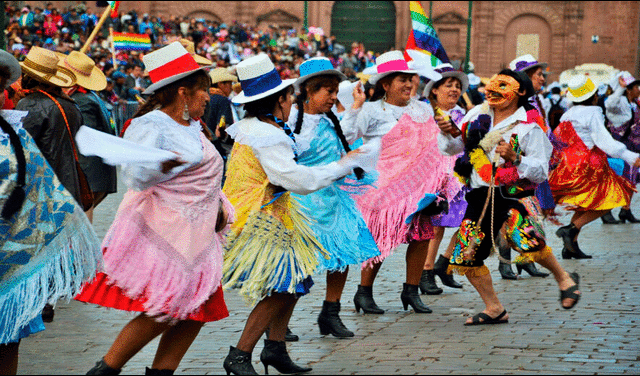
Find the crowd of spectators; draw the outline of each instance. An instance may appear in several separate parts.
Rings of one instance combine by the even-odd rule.
[[[272,26],[259,28],[255,25],[249,25],[233,21],[229,23],[177,16],[138,14],[134,10],[126,13],[121,12],[116,18],[108,18],[86,52],[104,72],[109,79],[109,84],[102,96],[110,102],[140,100],[139,94],[149,83],[142,61],[142,51],[116,51],[115,60],[112,53],[109,31],[143,34],[149,34],[153,51],[180,38],[192,41],[197,54],[207,58],[219,67],[231,67],[245,58],[267,52],[283,79],[297,77],[298,66],[305,60],[314,56],[325,56],[330,58],[335,67],[353,79],[366,68],[375,64],[375,57],[385,51],[367,51],[362,43],[355,42],[348,46],[338,44],[334,35],[328,36],[319,28],[310,27],[307,34],[301,29]],[[43,8],[27,6],[18,8],[7,5],[5,9],[7,25],[6,35],[7,51],[12,52],[19,61],[23,60],[32,46],[38,46],[65,54],[82,47],[97,23],[103,8],[96,14],[83,3],[64,9],[56,9],[50,2]]]

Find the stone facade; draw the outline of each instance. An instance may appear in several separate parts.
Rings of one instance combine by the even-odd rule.
[[[516,56],[516,52],[537,52],[539,60],[548,62],[550,79],[555,80],[562,71],[584,63],[604,63],[640,76],[639,55],[640,1],[561,2],[551,1],[525,2],[497,1],[477,1],[473,3],[472,21],[471,60],[475,66],[476,73],[482,76],[489,76],[506,66]],[[304,19],[304,1],[211,1],[207,2],[147,1],[141,2],[123,1],[120,9],[125,12],[134,9],[139,13],[200,17],[230,22],[234,20],[263,27],[273,24],[301,27]],[[456,2],[434,1],[432,11],[434,25],[450,58],[464,60],[466,43],[468,8],[469,2]],[[310,26],[319,26],[330,34],[333,1],[308,1],[308,21]],[[409,1],[394,1],[397,16],[395,42],[398,49],[404,48],[411,29]],[[54,1],[57,7],[63,8],[74,2],[68,1]],[[428,16],[430,2],[422,1],[423,7]],[[598,43],[592,43],[592,36],[598,36]],[[34,5],[40,5],[44,2],[28,2]],[[95,2],[88,2],[89,7],[95,6]]]

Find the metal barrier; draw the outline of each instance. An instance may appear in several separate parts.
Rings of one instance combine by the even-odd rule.
[[[140,105],[137,101],[127,101],[126,103],[118,104],[114,105],[112,111],[112,115],[114,119],[116,127],[117,134],[120,134],[122,127],[127,120],[133,117]]]

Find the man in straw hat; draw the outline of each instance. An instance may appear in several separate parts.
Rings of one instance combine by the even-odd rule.
[[[225,128],[242,119],[236,108],[231,102],[229,98],[232,91],[232,84],[238,81],[237,77],[229,72],[228,68],[217,68],[209,72],[212,82],[212,87],[210,90],[210,101],[205,114],[204,118],[209,129],[215,134],[216,138],[214,144],[226,162],[227,156],[230,152],[233,145],[233,139],[228,136],[225,131]]]
[[[95,66],[95,62],[83,52],[73,51],[68,55],[60,55],[59,66],[73,71],[76,77],[76,84],[68,93],[78,106],[82,114],[83,124],[99,131],[111,134],[115,133],[113,118],[103,101],[96,93],[105,89],[106,85],[106,78],[102,71]],[[93,206],[87,211],[87,215],[92,222],[94,209],[108,194],[117,192],[117,183],[116,168],[103,163],[100,157],[86,157],[79,154],[79,161],[82,169],[85,173],[94,196]]]

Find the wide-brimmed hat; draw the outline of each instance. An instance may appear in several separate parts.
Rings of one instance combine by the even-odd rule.
[[[468,77],[464,72],[454,69],[452,65],[448,63],[444,63],[436,67],[435,71],[443,77],[441,79],[436,81],[432,80],[427,83],[423,92],[423,96],[428,98],[428,97],[431,92],[431,90],[436,83],[445,80],[450,77],[458,79],[461,83],[461,93],[465,93],[467,90],[469,85],[469,81]]]
[[[621,76],[626,85],[627,88],[632,87],[632,86],[637,84],[640,83],[640,80],[638,79],[637,79],[629,73],[628,72],[624,72]]]
[[[35,46],[33,46],[25,58],[20,64],[24,73],[33,78],[41,82],[48,83],[61,87],[72,87],[76,82],[76,78],[73,72],[66,68],[58,66],[59,57],[52,51]]]
[[[19,79],[21,75],[21,68],[19,63],[14,56],[9,53],[5,51],[0,49],[0,66],[8,67],[9,73],[9,78],[7,79],[5,88],[0,89],[4,89],[8,87]]]
[[[347,79],[346,75],[334,68],[330,60],[325,57],[314,57],[302,63],[299,68],[300,76],[294,84],[296,90],[299,90],[302,85],[308,80],[314,77],[322,75],[332,75],[338,77],[341,82]]]
[[[273,63],[266,54],[262,53],[247,59],[239,63],[235,68],[243,90],[231,100],[237,104],[243,104],[265,98],[293,84],[297,79],[290,79],[282,80]]]
[[[182,38],[179,41],[185,48],[198,64],[202,66],[209,66],[214,64],[212,61],[200,55],[196,54],[195,49],[195,43],[187,39]]]
[[[212,84],[215,84],[221,82],[225,82],[229,81],[234,82],[238,82],[238,78],[233,74],[229,72],[230,71],[226,68],[217,68],[210,71],[209,74],[212,80]]]
[[[567,99],[573,102],[582,102],[585,100],[589,99],[592,95],[596,93],[598,89],[592,81],[591,79],[584,75],[579,75],[571,78],[568,84],[568,90],[566,96]]]
[[[76,82],[78,85],[89,90],[98,91],[104,90],[106,86],[106,78],[103,72],[99,68],[95,66],[95,62],[85,54],[78,51],[71,51],[68,56],[60,53],[56,53],[59,58],[58,66],[69,69],[75,74]]]
[[[143,62],[146,68],[149,73],[149,77],[153,84],[148,87],[142,94],[152,94],[157,90],[165,86],[181,79],[200,70],[212,68],[212,66],[201,67],[182,45],[180,42],[176,41],[160,49],[143,56]]]
[[[410,69],[406,61],[402,52],[397,50],[395,51],[390,51],[380,55],[376,60],[376,73],[369,78],[369,82],[374,85],[381,79],[393,73],[399,73],[416,74],[418,71]]]
[[[544,71],[547,67],[547,63],[541,63],[536,60],[531,54],[526,54],[518,57],[509,63],[509,68],[514,71],[525,71],[534,68],[541,67]]]

